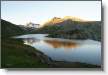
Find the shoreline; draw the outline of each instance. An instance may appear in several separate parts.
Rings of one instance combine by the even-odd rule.
[[[88,64],[86,63],[74,62],[60,61],[53,60],[49,57],[43,53],[39,51],[38,50],[35,54],[40,58],[43,63],[48,64],[50,68],[53,67],[57,68],[55,67],[60,68],[81,68],[79,67],[84,68],[100,68],[100,66],[96,65]]]
[[[54,68],[58,67],[56,68],[64,68],[62,67],[67,68],[65,67],[70,68],[81,68],[79,67],[84,68],[100,68],[102,66],[89,64],[86,63],[74,62],[63,61],[59,61],[53,60],[42,52],[41,52],[37,50],[35,51],[37,52],[34,52],[35,55],[39,57],[42,63],[48,64],[50,68],[56,67]],[[31,47],[33,48],[32,45]]]
[[[83,40],[90,39],[101,42],[101,39],[97,39],[91,38],[80,36],[80,37],[76,35],[74,36],[66,34],[61,35],[63,34],[50,34],[47,36],[46,37],[56,38],[67,39],[72,40],[70,39]]]

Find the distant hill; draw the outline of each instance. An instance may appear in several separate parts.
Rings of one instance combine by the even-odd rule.
[[[37,30],[37,28],[35,27],[30,27],[23,25],[18,25],[18,27],[19,27],[27,33],[31,33]]]
[[[25,32],[25,31],[18,26],[9,22],[2,19],[1,20],[1,37],[8,37],[18,35],[26,33]]]
[[[26,24],[26,28],[27,27],[39,28],[40,24],[37,24],[30,22]]]

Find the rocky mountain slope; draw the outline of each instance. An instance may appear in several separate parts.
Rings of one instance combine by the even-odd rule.
[[[101,21],[87,21],[77,18],[72,18],[68,17],[70,18],[67,17],[62,19],[63,18],[59,18],[55,17],[54,18],[45,23],[43,27],[37,30],[37,33],[47,33],[51,34],[48,36],[53,37],[57,37],[71,39],[91,39],[100,41],[101,39]]]

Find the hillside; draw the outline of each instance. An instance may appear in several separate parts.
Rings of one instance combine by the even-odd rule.
[[[1,37],[8,37],[18,35],[26,33],[25,32],[25,31],[16,25],[9,22],[1,19]]]
[[[41,61],[47,61],[44,59],[47,59],[47,55],[46,57],[43,53],[40,52],[36,49],[30,46],[23,44],[24,42],[20,39],[8,38],[12,36],[22,35],[20,34],[25,34],[26,32],[18,26],[9,22],[5,21],[6,20],[1,20],[1,37],[2,35],[1,44],[1,67],[4,68],[28,68],[43,67],[47,67],[49,66]]]

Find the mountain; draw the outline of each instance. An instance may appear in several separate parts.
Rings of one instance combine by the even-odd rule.
[[[56,17],[53,18],[44,24],[45,25],[57,24],[63,22],[63,19]]]
[[[73,21],[86,21],[82,19],[74,16],[66,16],[63,18],[64,20],[71,19]]]
[[[40,24],[37,24],[30,22],[28,23],[27,23],[26,27],[37,28],[39,28]]]
[[[68,21],[68,24],[70,20],[71,21],[80,22],[78,21],[83,22],[84,20],[77,17],[70,16],[66,16],[63,18],[55,17],[45,23],[44,22],[44,26],[49,25],[55,25],[53,24],[58,25],[63,25],[67,23],[64,23]]]
[[[18,25],[18,27],[19,27],[27,33],[31,33],[37,30],[37,28],[35,27],[30,27],[23,25]]]
[[[76,18],[71,17],[67,17],[61,18],[55,17],[53,18],[44,24],[43,27],[37,30],[37,33],[47,33],[51,34],[48,36],[53,37],[63,38],[70,39],[91,39],[99,41],[101,40],[101,21],[88,21],[81,19],[74,17]]]
[[[18,35],[24,34],[26,32],[22,29],[17,25],[11,23],[2,19],[1,20],[1,37],[8,37]]]

